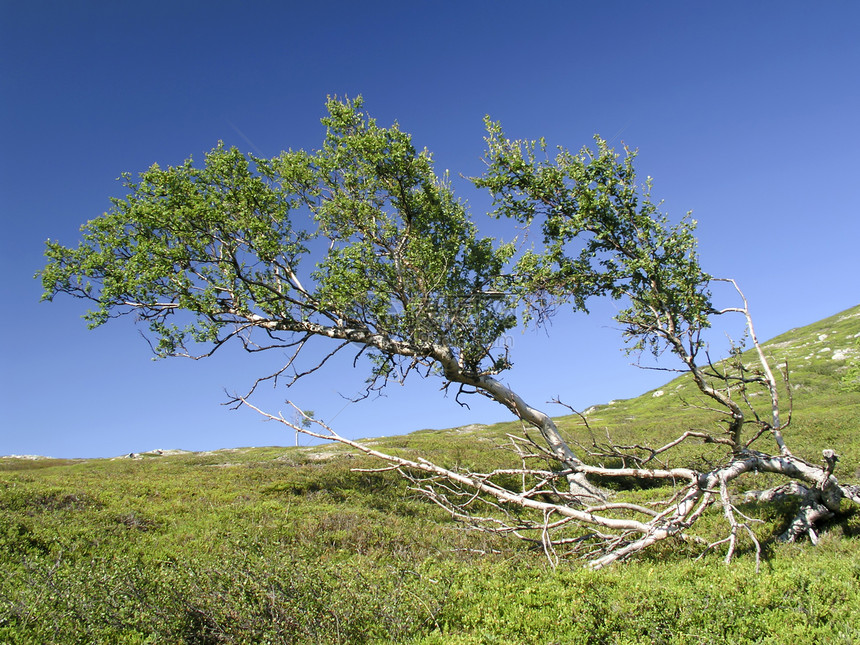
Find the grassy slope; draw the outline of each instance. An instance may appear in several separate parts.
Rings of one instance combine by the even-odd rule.
[[[860,520],[856,512],[831,527],[819,546],[767,544],[767,559],[759,575],[748,553],[726,568],[717,553],[696,561],[666,549],[604,572],[583,571],[574,562],[551,572],[543,557],[512,542],[460,530],[438,509],[411,496],[404,483],[389,473],[355,473],[352,467],[369,464],[338,446],[308,448],[264,448],[119,460],[51,461],[0,460],[0,643],[308,642],[535,643],[616,642],[857,642],[860,638],[860,561],[857,548]],[[859,307],[811,326],[786,333],[768,344],[768,351],[791,367],[795,414],[788,438],[796,452],[815,462],[824,446],[834,448],[842,457],[837,475],[860,478],[860,442],[856,441],[860,393],[839,389],[846,362],[832,357],[855,347],[860,329]],[[701,411],[680,407],[676,393],[693,402],[691,385],[683,377],[662,387],[663,396],[646,395],[593,409],[588,418],[595,433],[609,427],[615,439],[666,440],[685,427],[706,422]],[[429,454],[446,463],[480,468],[503,462],[504,452],[490,449],[519,427],[514,423],[436,431],[375,440],[380,449]],[[760,535],[767,541],[778,528],[782,517],[764,514]],[[578,417],[566,417],[560,424],[585,441]]]

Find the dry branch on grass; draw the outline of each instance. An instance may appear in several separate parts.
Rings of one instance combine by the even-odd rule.
[[[734,367],[709,365],[706,376],[689,354],[681,357],[690,370],[700,370],[694,381],[703,395],[723,404],[731,417],[727,430],[717,433],[687,431],[660,447],[605,445],[599,456],[611,456],[638,466],[607,467],[580,463],[572,467],[529,434],[524,424],[522,436],[510,434],[511,450],[522,466],[479,472],[451,470],[424,459],[411,460],[381,452],[344,437],[320,420],[307,417],[296,407],[299,419],[313,423],[315,430],[261,410],[242,397],[241,402],[267,417],[313,437],[340,442],[389,464],[380,470],[395,470],[412,483],[411,488],[450,513],[452,517],[478,530],[511,535],[536,544],[553,564],[563,555],[587,558],[594,569],[628,557],[669,538],[701,541],[706,551],[725,546],[725,562],[731,562],[742,536],[749,537],[759,562],[762,547],[753,527],[758,521],[739,511],[738,503],[794,502],[798,509],[779,540],[794,541],[807,535],[814,545],[818,540],[817,527],[840,511],[842,499],[860,503],[857,487],[841,485],[833,474],[838,458],[832,449],[823,450],[823,463],[816,466],[792,454],[782,434],[790,421],[781,422],[777,381],[755,334],[747,303],[732,280],[744,306],[719,312],[743,314],[758,362],[756,367],[735,362]],[[727,450],[722,462],[711,470],[701,471],[686,467],[649,468],[647,464],[689,440],[722,445]],[[575,473],[594,481],[635,480],[644,483],[660,479],[665,482],[645,504],[611,501],[608,491],[598,489],[597,495],[585,495],[569,482]],[[694,536],[694,525],[710,507],[719,505],[727,525],[727,536],[710,543]],[[732,486],[745,475],[764,472],[785,477],[789,482],[764,491],[733,492]],[[749,402],[753,387],[767,392],[769,417],[759,413]],[[777,452],[773,454],[751,447],[765,437],[771,437]]]

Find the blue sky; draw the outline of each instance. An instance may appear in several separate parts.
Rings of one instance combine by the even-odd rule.
[[[0,324],[0,454],[43,454],[61,457],[106,456],[161,447],[200,450],[249,445],[291,445],[293,437],[252,413],[224,408],[225,393],[247,387],[273,361],[229,352],[205,362],[150,360],[149,349],[131,322],[123,320],[89,332],[80,318],[85,304],[67,297],[40,304],[40,286],[32,275],[43,266],[42,249],[47,237],[75,245],[79,225],[109,209],[108,197],[122,194],[118,175],[201,156],[219,141],[271,157],[286,148],[315,148],[323,138],[320,120],[326,95],[364,95],[368,110],[384,125],[396,120],[434,153],[438,169],[468,176],[480,173],[484,114],[502,121],[509,137],[540,137],[576,150],[595,134],[639,149],[638,172],[652,176],[664,210],[676,218],[691,210],[698,221],[702,262],[712,274],[735,277],[746,291],[763,339],[860,303],[858,201],[860,133],[860,5],[852,2],[658,2],[325,2],[14,2],[0,0],[0,260],[3,278]],[[632,396],[662,384],[666,375],[630,368],[611,320],[612,304],[598,304],[589,319],[561,316],[547,332],[529,331],[513,336],[515,366],[505,380],[535,405],[557,396],[577,407]],[[508,419],[506,410],[477,400],[467,411],[438,391],[441,382],[416,380],[389,389],[385,398],[350,405],[342,396],[360,391],[366,375],[345,362],[301,382],[288,392],[266,390],[258,403],[276,412],[290,397],[350,436],[361,437]],[[459,178],[455,184],[481,223],[487,199]]]

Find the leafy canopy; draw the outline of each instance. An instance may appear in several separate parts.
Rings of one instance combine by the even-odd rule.
[[[564,301],[584,310],[588,296],[606,294],[627,300],[628,306],[616,316],[625,326],[625,333],[634,350],[649,347],[656,351],[672,337],[688,336],[695,347],[712,311],[707,285],[711,277],[701,270],[696,252],[695,223],[689,216],[673,227],[650,198],[651,178],[638,185],[634,165],[636,153],[626,148],[623,160],[597,135],[595,152],[585,147],[576,155],[561,147],[553,159],[549,155],[545,141],[512,141],[505,138],[500,124],[487,120],[487,172],[474,183],[492,191],[496,217],[509,217],[529,225],[538,220],[545,246],[541,253],[526,253],[519,263],[518,273],[523,280],[523,293],[542,315]]]
[[[459,362],[474,372],[503,370],[506,360],[491,353],[500,336],[517,323],[511,300],[504,288],[502,271],[514,248],[480,236],[446,181],[434,174],[430,153],[414,149],[410,136],[395,126],[381,129],[362,109],[362,100],[328,100],[327,133],[320,151],[287,151],[272,159],[258,158],[221,145],[206,154],[201,168],[191,161],[164,170],[155,164],[136,179],[123,175],[127,197],[112,200],[112,210],[82,226],[83,240],[76,249],[47,242],[48,265],[41,273],[46,299],[63,292],[94,302],[86,317],[92,327],[132,311],[148,323],[159,356],[187,355],[193,344],[207,344],[210,353],[235,336],[249,349],[289,345],[282,334],[317,334],[363,343],[375,351],[381,374],[392,368],[398,354],[407,354],[412,361],[430,354],[434,343],[453,349]],[[272,342],[256,346],[250,332],[264,332]],[[314,264],[310,254],[322,255]]]
[[[597,153],[560,151],[550,160],[544,143],[505,140],[500,125],[487,121],[487,172],[473,182],[494,195],[496,214],[529,225],[539,219],[544,242],[532,250],[480,236],[464,206],[454,197],[448,178],[435,175],[430,153],[417,150],[397,124],[382,129],[367,115],[360,100],[328,100],[323,147],[312,152],[290,150],[267,160],[219,144],[196,166],[191,159],[176,167],[153,166],[135,178],[123,174],[126,197],[112,199],[112,210],[82,226],[83,239],[75,249],[47,241],[48,264],[40,273],[47,300],[62,292],[94,302],[86,317],[92,327],[132,312],[147,324],[157,355],[208,355],[233,338],[250,351],[289,347],[300,349],[311,336],[326,336],[369,352],[374,364],[372,383],[423,365],[473,379],[496,374],[510,366],[502,338],[507,331],[536,314],[542,319],[563,303],[584,309],[588,297],[605,294],[630,300],[620,317],[638,347],[666,340],[665,327],[695,331],[708,322],[707,276],[699,270],[690,220],[671,228],[636,182],[631,152],[622,160],[599,138]]]

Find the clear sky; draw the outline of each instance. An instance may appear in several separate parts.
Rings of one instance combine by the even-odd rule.
[[[434,153],[438,169],[468,176],[480,173],[484,114],[500,120],[511,138],[540,137],[576,150],[595,134],[639,149],[638,171],[655,179],[655,195],[674,218],[694,210],[705,270],[738,279],[748,296],[762,337],[768,338],[860,303],[858,197],[860,182],[860,4],[853,2],[512,2],[466,1],[202,2],[56,2],[0,0],[0,191],[2,296],[0,311],[0,453],[90,458],[158,448],[210,449],[251,445],[291,445],[293,437],[249,411],[232,412],[220,405],[228,391],[245,389],[272,361],[229,352],[207,361],[150,361],[148,347],[130,321],[122,320],[89,332],[80,318],[86,304],[67,297],[40,304],[41,288],[32,275],[43,266],[42,249],[47,237],[74,246],[79,225],[109,209],[109,197],[123,194],[118,175],[201,156],[219,141],[270,157],[287,148],[318,147],[325,95],[364,95],[367,108],[384,125],[396,120]],[[592,318],[560,317],[549,331],[515,334],[509,384],[537,406],[557,395],[578,408],[642,393],[663,383],[667,375],[630,368],[611,320],[612,305],[598,305]],[[275,412],[290,397],[349,436],[362,437],[508,419],[506,409],[480,400],[467,411],[438,391],[441,382],[416,380],[392,387],[384,398],[350,405],[342,396],[359,392],[366,376],[345,362],[303,380],[289,392],[266,390],[257,402]],[[487,205],[485,197],[461,179],[455,184],[481,222]]]

